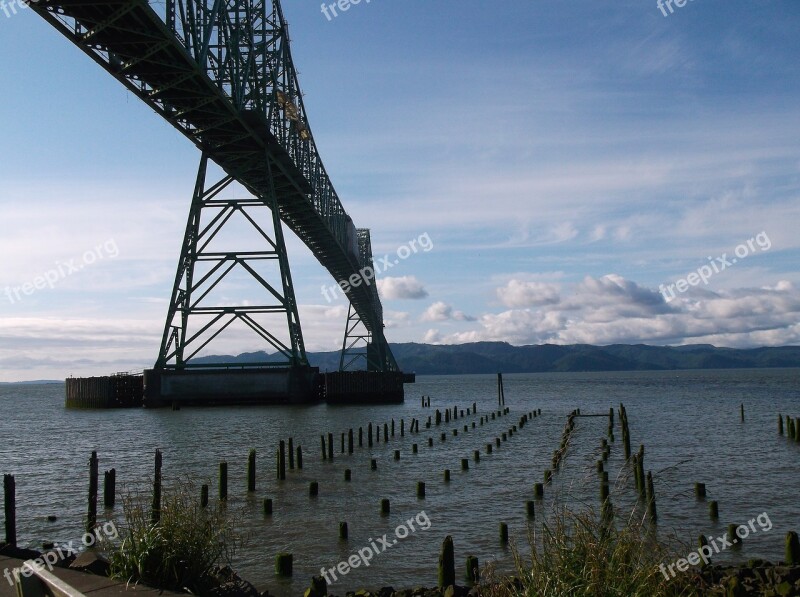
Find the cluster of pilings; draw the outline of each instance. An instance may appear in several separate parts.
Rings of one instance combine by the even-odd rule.
[[[800,443],[800,418],[793,418],[787,415],[785,417],[785,434],[789,440],[795,441],[796,443]],[[778,431],[780,435],[784,436],[784,418],[780,413],[778,416]]]

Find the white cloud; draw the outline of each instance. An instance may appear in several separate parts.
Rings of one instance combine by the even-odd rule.
[[[430,329],[424,334],[423,342],[427,344],[437,344],[441,343],[442,339],[442,335],[440,333],[437,329]]]
[[[512,279],[507,285],[496,290],[497,295],[503,305],[513,308],[524,307],[530,307],[539,305],[556,304],[560,301],[559,289],[558,285],[540,282],[528,282]]]
[[[475,317],[466,314],[462,311],[454,310],[452,306],[439,300],[428,307],[421,317],[421,321],[428,322],[439,322],[451,320],[468,322],[477,321]]]
[[[377,281],[378,289],[381,297],[387,300],[410,299],[416,300],[425,298],[429,295],[422,283],[413,276],[405,276],[403,277],[389,277],[383,278]]]
[[[790,282],[780,281],[773,287],[714,292],[703,289],[681,296],[667,304],[659,293],[613,274],[599,278],[588,277],[571,288],[558,304],[542,305],[539,309],[521,308],[481,315],[478,329],[449,335],[439,339],[446,344],[480,341],[507,341],[513,344],[553,343],[558,344],[594,344],[603,345],[617,343],[682,344],[707,343],[737,347],[792,344],[800,343],[800,293]]]

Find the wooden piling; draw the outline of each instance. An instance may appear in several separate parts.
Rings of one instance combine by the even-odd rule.
[[[706,496],[706,487],[704,483],[695,483],[695,488],[694,492],[697,499],[704,499]]]
[[[373,428],[372,423],[368,423],[368,430],[367,434],[368,440],[368,447],[373,447]]]
[[[209,503],[209,487],[206,483],[201,486],[201,507],[206,508]]]
[[[718,502],[715,500],[709,501],[709,515],[712,520],[718,520],[719,516]]]
[[[420,499],[424,499],[426,496],[426,484],[423,482],[417,482],[417,498]]]
[[[354,451],[354,432],[352,428],[348,430],[348,453],[353,455]]]
[[[461,463],[461,469],[464,471],[469,470],[469,459],[465,458],[462,458]]]
[[[785,565],[790,566],[796,566],[800,565],[800,541],[796,532],[792,531],[787,533],[785,544]]]
[[[288,443],[288,457],[289,469],[294,471],[295,467],[295,456],[293,438],[289,436]]]
[[[526,511],[528,518],[534,519],[535,517],[535,502],[531,500],[527,500],[529,501],[526,501]]]
[[[228,488],[228,471],[227,462],[222,461],[219,465],[219,476],[218,480],[219,498],[222,502],[223,501],[227,500]]]
[[[779,414],[778,417],[778,427],[779,435],[784,435],[784,430],[783,419],[781,414]]]
[[[344,541],[348,540],[349,536],[349,527],[347,522],[340,522],[339,527],[339,539]]]
[[[155,455],[155,459],[153,485],[153,492],[151,518],[151,524],[155,525],[160,522],[161,514],[162,480],[162,455],[161,451],[157,449]]]
[[[405,428],[404,419],[401,419],[400,424],[400,433],[401,437],[404,437],[405,435]]]
[[[395,450],[394,453],[394,459],[395,461],[399,461],[400,459],[400,450]]]
[[[352,473],[351,469],[346,469],[344,472],[344,479],[346,482],[350,482],[352,479]]]
[[[480,460],[480,451],[478,450],[474,450],[473,454],[473,458],[475,462],[479,462]]]
[[[703,554],[702,549],[709,546],[708,538],[703,534],[700,534],[698,538],[698,546]],[[701,564],[701,568],[705,568],[707,564],[704,559]],[[710,564],[710,559],[706,555],[706,559],[708,559]]]
[[[371,459],[371,470],[377,470],[378,467],[376,459]]]
[[[99,462],[96,451],[92,451],[89,464],[90,472],[89,494],[88,501],[87,533],[93,532],[96,526],[97,518],[97,505]]]
[[[500,541],[503,545],[507,545],[509,541],[509,534],[508,527],[507,523],[501,522],[499,525],[499,535]]]
[[[256,488],[256,453],[255,449],[251,449],[248,456],[247,475],[247,488],[248,492],[255,492]],[[291,449],[290,452],[291,455]]]
[[[743,402],[740,406],[740,418],[742,423],[745,422],[745,414]]]
[[[329,460],[333,460],[334,456],[333,439],[333,433],[328,433],[328,458]]]
[[[385,498],[381,500],[381,514],[385,516],[389,515],[390,513],[390,500]]]
[[[541,499],[544,497],[544,484],[542,483],[536,483],[534,486],[534,494],[536,498]]]
[[[600,485],[600,500],[601,504],[605,503],[609,499],[610,493],[610,487],[607,478],[608,472],[603,472],[604,478],[601,478]]]
[[[477,557],[473,555],[469,555],[466,559],[465,573],[465,577],[468,582],[474,585],[480,583],[480,576],[479,561]]]
[[[322,457],[323,460],[327,460],[327,449],[326,444],[325,437],[326,436],[322,435],[320,437],[320,441]]]
[[[657,516],[656,501],[654,493],[654,487],[652,475],[652,471],[648,471],[647,474],[647,492],[646,490],[647,498],[648,514],[651,520],[655,522],[657,520]]]
[[[634,456],[635,460],[636,458],[637,476],[640,484],[639,489],[640,496],[644,499],[647,499],[646,477],[645,477],[643,460],[644,462],[643,450],[640,450],[639,456]]]
[[[286,553],[279,553],[276,557],[276,561],[275,565],[276,575],[280,577],[291,577],[293,572],[293,555]]]
[[[297,454],[297,468],[300,470],[304,469],[303,468],[302,450],[301,446],[298,446],[296,450]]]
[[[273,500],[270,498],[264,498],[263,503],[263,513],[266,517],[273,514]]]
[[[438,567],[438,586],[443,589],[455,585],[455,570],[454,547],[452,537],[448,534],[443,542],[439,558]]]
[[[286,443],[282,439],[279,443],[278,478],[280,481],[286,480]]]
[[[113,467],[112,469],[104,473],[104,507],[108,509],[115,507],[116,495],[116,471]]]
[[[6,473],[3,478],[4,482],[4,504],[5,526],[5,542],[12,547],[17,547],[16,516],[16,491],[15,476]]]
[[[316,481],[312,481],[309,485],[309,497],[317,497],[319,493],[319,483]]]
[[[358,444],[359,442],[359,447],[363,447],[363,428],[361,427],[359,427],[359,437]]]
[[[451,472],[449,469],[445,469],[444,472],[444,482],[448,483],[451,479]]]
[[[740,547],[743,541],[736,532],[739,525],[735,524],[727,524],[727,535],[734,547]]]

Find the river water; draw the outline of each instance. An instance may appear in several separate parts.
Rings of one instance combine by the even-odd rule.
[[[721,553],[716,562],[737,561],[753,558],[782,559],[785,532],[800,529],[800,445],[778,435],[777,413],[800,416],[800,369],[766,370],[525,374],[505,376],[506,416],[479,423],[498,408],[495,376],[424,376],[408,388],[405,405],[365,407],[262,407],[166,410],[73,411],[64,409],[64,385],[0,385],[0,473],[16,475],[19,543],[36,548],[44,541],[79,543],[87,503],[89,455],[97,450],[101,471],[116,467],[118,488],[129,491],[151,479],[155,449],[162,449],[164,484],[186,479],[197,485],[208,483],[214,496],[219,461],[229,462],[229,504],[247,538],[233,562],[243,577],[277,595],[301,595],[311,577],[368,547],[381,553],[336,579],[331,589],[340,593],[362,587],[435,585],[438,551],[446,534],[454,537],[459,578],[467,555],[476,555],[482,564],[495,561],[499,570],[513,570],[512,553],[498,540],[498,525],[504,521],[521,552],[528,551],[527,525],[540,525],[555,506],[599,507],[599,485],[595,467],[608,418],[578,418],[566,460],[537,507],[536,521],[528,520],[525,505],[550,462],[570,410],[581,409],[582,414],[604,413],[623,402],[627,408],[634,452],[644,443],[646,468],[653,471],[659,518],[656,532],[693,544],[699,534],[721,536],[729,523],[744,523],[759,516],[770,525],[756,525],[742,547]],[[618,417],[608,468],[612,482],[611,498],[618,512],[630,513],[636,497],[625,465]],[[340,432],[390,421],[395,418],[396,436],[369,447],[356,447],[353,455],[340,454]],[[275,451],[279,441],[291,436],[304,450],[304,470],[289,471],[285,482],[275,480]],[[478,413],[426,430],[424,421],[439,408],[466,410],[477,402]],[[485,447],[535,408],[543,413],[488,454]],[[294,554],[294,576],[289,581],[275,578],[274,557],[280,551]],[[709,519],[707,503],[694,499],[694,482],[706,483],[709,499],[719,500],[720,520]],[[251,447],[258,451],[257,492],[246,493],[246,460]],[[335,437],[334,461],[321,459],[320,435],[332,432]],[[274,515],[264,517],[261,502],[266,496],[274,499]],[[349,541],[338,540],[339,522],[349,522]],[[120,519],[121,509],[101,511],[100,520]],[[407,431],[412,418],[422,419],[419,434]],[[319,497],[309,498],[309,482],[319,482]],[[417,498],[416,482],[426,482],[426,498]],[[381,515],[380,501],[390,499],[391,514]],[[422,408],[420,396],[430,395],[433,408]],[[400,419],[406,422],[406,436],[399,437]],[[461,459],[469,457],[469,470],[461,471]],[[344,482],[344,470],[352,469],[352,482]],[[745,423],[740,422],[739,404],[745,405]],[[443,470],[451,469],[451,482],[444,483]],[[481,451],[479,463],[473,460],[474,449]],[[379,541],[385,535],[391,548]]]

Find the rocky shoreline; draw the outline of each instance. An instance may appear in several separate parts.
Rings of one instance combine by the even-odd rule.
[[[730,566],[710,565],[695,573],[693,579],[699,595],[713,597],[800,597],[800,566],[789,566],[782,563],[776,564],[762,560],[751,560],[745,564]],[[490,587],[484,586],[467,587],[456,585],[444,588],[432,587],[362,589],[343,593],[329,592],[322,578],[315,577],[304,592],[304,597],[477,597],[488,594],[496,594],[497,589],[505,589],[502,594],[524,594],[523,582],[512,577],[504,579]],[[274,597],[269,590],[259,592],[252,584],[241,578],[230,567],[219,567],[209,582],[208,590],[202,593],[210,597]],[[78,555],[73,555],[59,560],[55,567],[73,569],[100,576],[108,575],[108,564],[99,553],[88,550]],[[42,557],[48,552],[17,548],[0,544],[0,555],[31,561]]]

